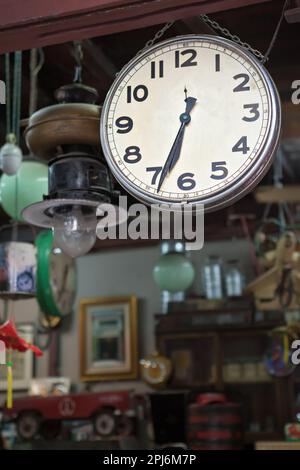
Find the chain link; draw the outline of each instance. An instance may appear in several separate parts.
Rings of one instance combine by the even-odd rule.
[[[233,42],[237,43],[242,46],[256,56],[259,60],[264,61],[264,55],[259,51],[253,48],[247,43],[242,41],[238,36],[233,34],[226,28],[222,27],[219,23],[215,21],[210,19],[207,15],[204,14],[200,16],[203,22],[207,24],[213,28],[213,30],[221,32],[223,36],[230,38]],[[139,56],[142,53],[149,48],[158,40],[162,37],[165,33],[175,22],[168,22],[155,34],[153,38],[148,41],[142,49],[138,51],[135,57]]]
[[[248,43],[242,41],[238,36],[231,33],[228,29],[223,27],[217,22],[210,19],[207,15],[204,14],[199,17],[204,21],[202,22],[204,22],[210,26],[216,31],[217,31],[221,32],[223,36],[225,36],[229,38],[234,42],[242,46],[249,51],[254,55],[260,60],[263,61],[265,57],[261,52],[256,49],[252,48]]]
[[[175,22],[168,22],[157,32],[156,33],[154,37],[145,44],[144,48],[138,51],[135,57],[136,57],[142,53],[154,44],[157,40],[161,38],[165,33],[174,23]]]
[[[205,14],[200,15],[201,20],[205,23],[209,25],[214,31],[218,31],[224,36],[230,38],[234,42],[238,44],[250,52],[256,57],[264,64],[268,60],[270,52],[272,49],[276,40],[282,21],[284,17],[284,13],[288,5],[288,0],[285,0],[283,6],[281,14],[269,46],[267,52],[264,54],[259,51],[246,42],[243,42],[238,36],[231,33],[228,29],[223,27],[216,21],[212,20]],[[136,57],[138,56],[154,44],[157,40],[161,38],[165,33],[175,22],[168,22],[156,33],[154,37],[145,44],[144,48],[137,52]]]

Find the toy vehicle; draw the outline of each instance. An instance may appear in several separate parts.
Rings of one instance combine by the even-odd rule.
[[[15,399],[13,405],[12,409],[3,408],[3,421],[15,421],[18,434],[22,439],[29,440],[41,433],[46,438],[53,438],[59,435],[61,430],[62,421],[69,420],[92,420],[95,433],[103,437],[109,437],[113,435],[128,435],[132,434],[134,427],[134,401],[130,392],[126,391],[119,391],[117,392],[101,392],[85,393],[43,397],[39,396],[29,396]]]

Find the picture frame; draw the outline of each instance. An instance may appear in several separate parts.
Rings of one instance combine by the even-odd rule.
[[[12,357],[13,383],[13,390],[27,390],[30,388],[30,384],[33,377],[34,363],[34,353],[30,350],[23,353],[13,349],[12,353]],[[16,328],[19,335],[29,343],[34,343],[34,325],[31,323],[17,323]],[[7,391],[7,371],[5,365],[0,365],[0,391]]]
[[[135,295],[130,296],[106,297],[100,297],[85,299],[81,299],[79,307],[80,326],[79,331],[80,355],[80,373],[81,381],[98,381],[131,380],[137,378],[138,370],[137,322],[137,299]]]

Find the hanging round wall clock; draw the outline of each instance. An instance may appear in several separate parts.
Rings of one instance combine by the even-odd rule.
[[[53,246],[53,236],[52,231],[45,231],[40,233],[36,239],[36,243],[38,255],[37,276],[37,298],[42,311],[49,317],[62,317],[72,313],[73,306],[76,293],[76,269],[74,259],[68,256],[59,249]]]
[[[270,166],[277,147],[280,134],[281,116],[280,102],[275,85],[263,65],[249,52],[242,47],[228,40],[216,36],[191,35],[172,38],[148,48],[125,66],[118,75],[107,96],[103,107],[101,119],[101,139],[103,150],[111,170],[115,177],[126,190],[144,203],[180,204],[185,203],[204,204],[205,211],[212,211],[232,203],[246,194],[258,183]]]

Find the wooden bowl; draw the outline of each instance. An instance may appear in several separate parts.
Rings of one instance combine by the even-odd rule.
[[[74,145],[86,145],[100,147],[100,121],[101,107],[92,104],[76,103],[67,103],[65,104],[59,104],[47,107],[37,111],[29,119],[28,125],[24,132],[27,145],[31,152],[47,161],[55,155],[57,147],[69,144]]]

